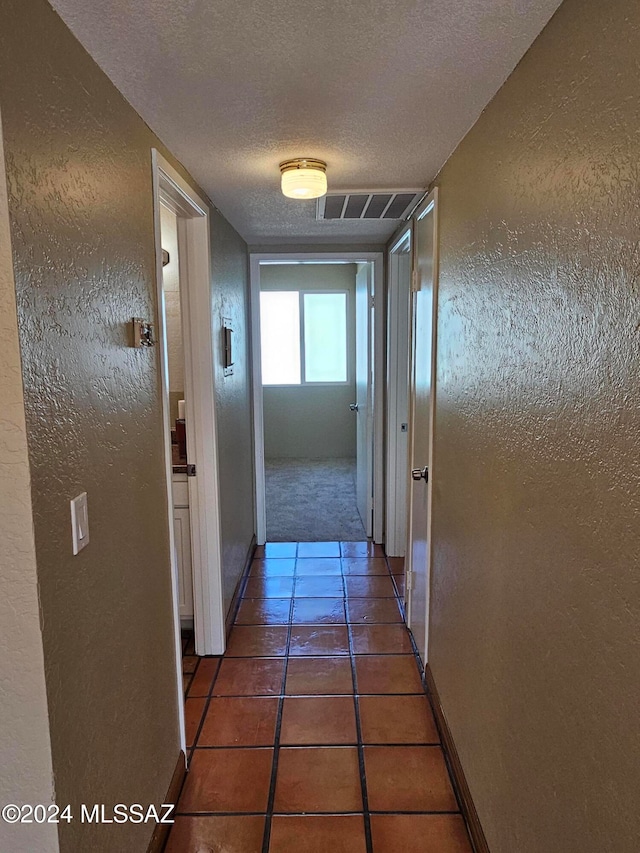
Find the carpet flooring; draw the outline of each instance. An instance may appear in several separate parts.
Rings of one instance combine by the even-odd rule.
[[[266,488],[267,538],[269,542],[323,541],[361,541],[367,538],[356,504],[355,473],[355,459],[278,459],[265,462]]]

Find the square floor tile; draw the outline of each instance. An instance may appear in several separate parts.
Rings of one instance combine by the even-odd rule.
[[[298,558],[339,558],[341,554],[339,542],[299,542],[297,554]]]
[[[360,815],[275,815],[272,821],[269,853],[328,853],[366,853],[366,844],[364,830],[364,818]]]
[[[340,597],[344,595],[344,591],[342,578],[338,576],[298,576],[295,582],[295,597]]]
[[[178,816],[172,829],[164,853],[195,853],[195,851],[224,851],[224,853],[261,853],[263,840],[265,820],[263,816],[248,815],[244,816],[213,816]]]
[[[204,698],[187,698],[185,701],[185,715],[186,743],[187,747],[191,747],[194,743],[196,736],[203,714],[205,705],[207,700]]]
[[[212,682],[217,672],[220,661],[219,657],[211,658],[205,658],[201,658],[192,681],[190,685],[188,695],[190,698],[207,696],[209,694]]]
[[[263,577],[252,577],[248,578],[244,592],[243,597],[247,599],[273,599],[290,597],[293,593],[293,577],[279,577],[265,576]]]
[[[347,595],[353,597],[390,598],[395,596],[395,590],[390,576],[370,576],[366,577],[356,576],[346,576],[345,581]]]
[[[190,768],[178,806],[178,812],[184,813],[203,812],[265,812],[267,808],[274,749],[196,749],[191,760]]]
[[[384,550],[382,546],[369,541],[361,541],[359,542],[341,542],[341,552],[344,557],[384,557]]]
[[[282,747],[279,752],[274,811],[279,813],[322,812],[348,812],[361,811],[363,806],[357,747],[318,747],[302,748]]]
[[[344,600],[340,598],[296,598],[294,601],[292,623],[309,625],[342,623],[346,622]]]
[[[182,657],[182,670],[183,674],[190,674],[194,672],[196,668],[197,664],[199,660],[198,656],[192,655],[186,655]]]
[[[307,744],[326,745],[357,744],[354,699],[350,696],[320,696],[318,697],[287,697],[284,701],[280,741],[281,745],[302,745]]]
[[[349,638],[346,625],[308,626],[293,625],[292,628],[289,652],[290,656],[324,656],[349,655]]]
[[[296,561],[296,577],[309,576],[339,576],[343,573],[340,559],[323,558],[318,559],[305,559]]]
[[[247,624],[259,625],[274,624],[287,624],[289,619],[291,600],[287,599],[246,599],[241,602],[235,623],[240,625]]]
[[[274,742],[279,699],[259,697],[242,698],[230,697],[213,697],[210,702],[198,742],[198,747],[221,746],[227,747],[238,746],[273,746]]]
[[[241,626],[236,625],[231,631],[227,646],[225,657],[274,657],[286,655],[288,632],[288,626]]]
[[[354,623],[372,624],[379,623],[398,623],[403,621],[401,613],[395,599],[387,598],[357,598],[349,597],[347,601],[347,609],[348,621]]]
[[[293,577],[295,573],[295,566],[296,560],[292,558],[290,559],[261,559],[253,561],[250,570],[249,575],[251,578],[256,577]]]
[[[353,694],[353,683],[350,659],[344,657],[302,658],[290,658],[288,662],[285,694],[289,695],[348,694]]]
[[[411,654],[413,650],[408,631],[404,624],[351,624],[349,627],[352,640],[354,654]]]
[[[375,853],[472,853],[472,849],[463,820],[462,815],[371,815],[372,840]]]
[[[390,743],[405,744],[434,744],[440,741],[431,709],[427,697],[418,695],[388,696],[362,696],[358,699],[363,743],[381,744]]]
[[[270,542],[265,544],[262,554],[265,558],[294,558],[296,557],[298,545],[292,542]],[[258,556],[257,552],[255,556]]]
[[[342,564],[343,574],[347,575],[366,576],[381,576],[390,577],[386,561],[382,558],[342,558]]]
[[[364,754],[369,807],[371,811],[456,811],[458,807],[449,778],[441,748],[434,746],[364,746]]]
[[[388,557],[387,559],[392,574],[396,575],[400,574],[404,574],[405,568],[405,557]]]
[[[266,695],[279,695],[281,691],[285,663],[285,659],[247,658],[230,658],[223,659],[214,688],[213,695],[217,696],[226,695],[253,696]]]
[[[365,655],[355,657],[355,661],[358,692],[364,694],[385,694],[396,693],[403,694],[423,694],[423,687],[415,657],[411,655]]]

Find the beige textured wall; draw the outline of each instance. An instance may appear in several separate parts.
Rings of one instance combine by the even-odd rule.
[[[215,369],[219,470],[220,474],[223,581],[225,604],[227,611],[247,559],[254,532],[254,490],[248,307],[249,277],[247,248],[245,242],[215,208],[211,214],[213,290],[213,326],[219,349]],[[224,340],[223,329],[225,319],[229,321],[233,330],[234,366],[231,376],[224,376],[223,359]]]
[[[347,290],[350,295],[350,381],[344,385],[295,386],[289,387],[265,386],[263,390],[265,458],[356,458],[356,418],[348,407],[355,399],[355,264],[295,264],[261,266],[261,290]]]
[[[0,804],[48,803],[55,802],[42,642],[39,613],[35,547],[23,392],[2,138],[0,126],[0,338],[2,342],[0,355],[0,538]],[[55,824],[11,824],[0,819],[0,849],[20,853],[57,853],[58,842]]]
[[[439,175],[441,246],[435,485],[433,609],[429,658],[492,853],[636,853],[640,836],[639,640],[640,470],[639,296],[640,6],[635,0],[567,0]]]
[[[129,347],[127,324],[131,316],[155,316],[155,269],[150,148],[160,144],[43,0],[7,0],[0,8],[0,103],[2,107],[32,486],[45,667],[56,794],[61,803],[162,802],[178,757],[177,703],[157,350],[135,350]],[[215,211],[211,212],[215,300],[231,299],[238,323],[242,325],[246,285],[246,246]],[[62,853],[144,850],[153,829],[150,825],[98,826],[77,822],[59,825]],[[249,411],[242,358],[233,386],[219,386],[221,457],[238,451],[249,457]],[[240,572],[253,531],[250,509],[224,525],[225,574],[231,578]],[[87,489],[92,542],[79,556],[72,557],[68,499]],[[224,506],[251,501],[250,463],[230,459],[222,466]]]

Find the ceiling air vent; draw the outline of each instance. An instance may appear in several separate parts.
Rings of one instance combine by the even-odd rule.
[[[423,188],[416,190],[400,190],[356,191],[330,192],[317,200],[316,220],[352,220],[356,219],[369,220],[399,220],[405,218],[417,204],[424,194]]]

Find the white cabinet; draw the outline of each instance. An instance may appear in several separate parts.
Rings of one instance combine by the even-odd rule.
[[[173,474],[173,504],[174,538],[178,576],[179,602],[179,612],[181,620],[192,620],[194,615],[193,598],[192,564],[190,518],[188,499],[188,482],[185,474]]]

